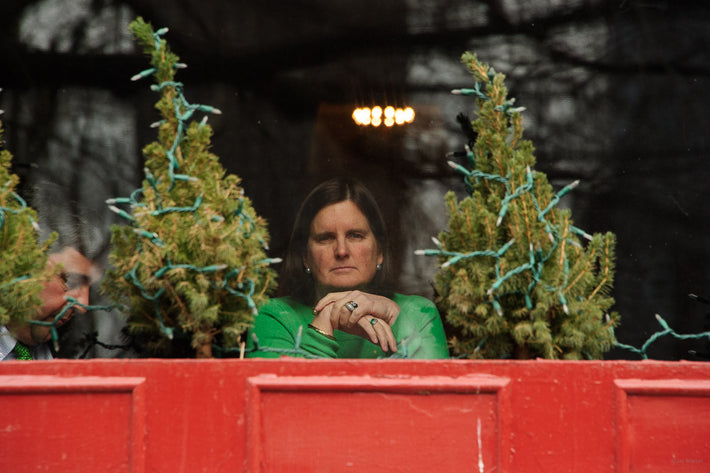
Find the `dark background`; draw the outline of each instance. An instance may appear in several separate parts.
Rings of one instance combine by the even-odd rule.
[[[461,181],[446,165],[445,153],[460,149],[465,140],[456,123],[456,114],[473,112],[473,101],[450,95],[449,90],[473,84],[458,58],[468,49],[507,76],[507,85],[518,106],[525,106],[526,137],[534,142],[538,167],[559,188],[578,178],[583,183],[562,202],[572,209],[575,225],[591,233],[611,231],[617,234],[616,310],[623,316],[618,341],[638,347],[661,328],[653,315],[660,314],[679,334],[709,331],[708,306],[688,298],[688,293],[710,296],[708,228],[708,150],[710,90],[710,7],[703,1],[506,0],[276,1],[45,0],[1,2],[0,12],[0,104],[8,149],[15,155],[13,169],[22,179],[21,192],[39,212],[44,227],[74,237],[94,259],[105,264],[110,224],[118,221],[103,202],[109,197],[124,196],[140,185],[142,174],[141,148],[156,137],[149,125],[157,118],[149,80],[131,83],[130,77],[148,66],[137,50],[126,26],[139,14],[156,27],[169,26],[168,43],[189,67],[177,73],[191,102],[217,106],[224,115],[211,117],[214,150],[227,170],[239,176],[258,213],[267,218],[272,237],[271,256],[282,256],[298,202],[315,183],[342,172],[364,180],[381,201],[394,239],[400,290],[431,296],[435,260],[412,255],[414,249],[431,247],[430,238],[446,226],[442,197],[449,188],[462,193]],[[73,322],[64,337],[63,357],[84,353],[82,337],[96,331],[101,342],[120,345],[124,315],[100,310]],[[389,129],[356,127],[350,116],[354,107],[377,105],[413,106],[418,114],[413,124]],[[709,359],[708,340],[682,341],[667,336],[654,344],[648,354],[657,359]],[[89,345],[87,356],[106,357],[131,356],[131,352]],[[609,358],[639,358],[626,350],[613,350]],[[98,293],[91,303],[103,302]]]

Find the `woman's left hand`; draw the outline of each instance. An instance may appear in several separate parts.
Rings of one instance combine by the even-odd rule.
[[[315,306],[315,312],[319,314],[324,311],[323,315],[327,315],[332,324],[332,328],[366,337],[370,339],[373,343],[378,344],[386,351],[396,352],[396,341],[390,327],[393,325],[399,314],[400,308],[394,301],[385,297],[359,291],[346,291],[326,294]]]
[[[332,304],[332,309],[333,313],[338,315],[339,326],[344,327],[353,327],[361,317],[366,314],[378,318],[392,327],[399,313],[400,308],[395,302],[386,297],[354,290],[355,291],[336,292],[330,293],[317,302],[315,309],[316,312],[320,312],[327,306]]]

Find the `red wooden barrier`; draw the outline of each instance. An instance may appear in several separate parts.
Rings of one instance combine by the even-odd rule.
[[[545,472],[710,472],[710,364],[691,362],[617,361],[601,362],[520,361],[290,360],[121,360],[0,362],[0,471],[5,472],[223,472]]]

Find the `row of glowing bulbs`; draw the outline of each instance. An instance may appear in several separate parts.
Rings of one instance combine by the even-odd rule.
[[[384,124],[387,128],[396,125],[402,125],[406,123],[411,123],[414,119],[415,113],[411,107],[401,108],[397,108],[390,106],[383,108],[379,106],[370,108],[366,107],[362,108],[358,108],[353,111],[352,117],[356,124],[366,126],[379,126]]]

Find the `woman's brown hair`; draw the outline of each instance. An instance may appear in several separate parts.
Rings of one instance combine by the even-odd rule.
[[[374,237],[383,256],[382,268],[378,271],[366,290],[383,295],[391,294],[389,271],[389,249],[386,229],[380,209],[373,195],[363,184],[356,180],[348,178],[335,178],[324,182],[313,189],[303,201],[296,217],[280,277],[279,292],[281,296],[290,296],[302,303],[309,305],[315,304],[315,285],[312,277],[305,273],[303,261],[306,254],[311,224],[318,212],[327,206],[345,201],[352,201],[367,219]]]

